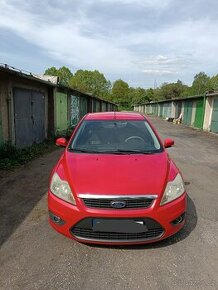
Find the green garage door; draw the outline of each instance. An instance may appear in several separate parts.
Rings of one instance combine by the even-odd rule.
[[[204,100],[202,99],[200,100],[198,100],[196,104],[196,111],[195,116],[194,127],[198,128],[202,128],[203,127],[203,123],[204,113],[203,106]]]
[[[214,99],[213,105],[213,109],[211,123],[211,129],[210,127],[211,132],[218,133],[218,99]]]
[[[96,100],[96,112],[100,112],[100,107],[101,109],[100,105],[101,106],[99,101]]]
[[[56,131],[60,132],[66,130],[68,126],[68,122],[67,105],[67,94],[62,93],[58,92],[56,94]]]
[[[105,102],[102,102],[102,112],[105,112],[107,110],[107,106]]]
[[[96,100],[94,99],[92,99],[92,112],[97,112],[96,109]]]
[[[165,118],[169,118],[171,115],[171,104],[169,103],[164,103],[163,106],[163,117]]]
[[[160,108],[159,115],[161,117],[163,117],[163,104],[160,104]]]
[[[158,105],[156,103],[154,109],[154,114],[157,115],[158,111]]]
[[[186,101],[184,107],[184,111],[183,124],[187,125],[191,125],[192,111],[192,101]]]
[[[88,109],[88,101],[86,97],[80,97],[79,104],[79,114],[80,120],[86,113],[87,115]]]

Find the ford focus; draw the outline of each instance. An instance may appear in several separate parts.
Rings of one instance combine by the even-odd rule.
[[[139,244],[159,241],[176,233],[184,227],[186,206],[186,193],[182,176],[174,162],[169,156],[166,149],[174,145],[174,140],[166,139],[163,143],[152,124],[144,115],[138,113],[106,112],[104,113],[92,113],[85,115],[75,129],[69,141],[64,138],[57,138],[56,145],[66,147],[61,157],[51,172],[48,193],[48,200],[49,220],[51,225],[55,230],[68,237],[84,243],[115,244]]]

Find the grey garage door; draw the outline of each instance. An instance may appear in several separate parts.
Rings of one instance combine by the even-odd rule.
[[[27,147],[25,146],[30,146],[34,143],[38,143],[42,142],[45,138],[45,99],[44,95],[40,92],[21,88],[15,88],[13,93],[14,97],[14,111],[15,133],[15,143],[17,147],[22,148]]]
[[[213,109],[211,123],[211,131],[215,133],[218,133],[218,99],[214,99],[213,105]]]

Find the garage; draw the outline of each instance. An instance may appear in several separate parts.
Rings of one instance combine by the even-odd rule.
[[[80,119],[80,99],[79,97],[75,95],[71,95],[71,126],[74,127],[75,127]],[[85,105],[84,106],[85,108]]]
[[[213,103],[213,107],[211,120],[211,124],[210,131],[214,133],[218,133],[218,98],[214,99]]]
[[[191,125],[192,113],[192,108],[193,102],[191,101],[185,101],[184,107],[184,111],[183,124],[187,125]]]
[[[163,117],[163,103],[160,103],[159,106],[160,106],[159,109],[159,117]]]
[[[163,116],[164,118],[168,118],[171,117],[171,103],[167,102],[168,103],[164,103],[163,106]]]
[[[66,130],[68,126],[67,106],[67,94],[65,93],[60,92],[56,92],[56,100],[55,104],[56,104],[55,108],[56,118],[56,132],[62,132]]]
[[[107,104],[104,102],[102,102],[102,112],[108,111],[107,110]]]
[[[30,146],[34,143],[38,143],[42,142],[45,138],[45,97],[42,92],[28,89],[20,88],[13,88],[14,106],[14,122],[15,140],[15,144],[18,148],[22,148]]]
[[[180,115],[182,111],[182,101],[177,101],[179,102],[175,102],[175,118],[179,118]]]
[[[80,112],[79,116],[80,114],[80,120],[86,113],[87,115],[88,109],[88,99],[85,97],[80,97],[79,108],[80,108]]]
[[[100,112],[101,110],[101,106],[100,101],[96,100],[95,104],[96,112]],[[111,106],[109,103],[110,109],[111,107]],[[111,109],[109,110],[111,111]]]
[[[202,128],[203,126],[204,110],[204,100],[202,99],[200,99],[196,101],[196,110],[195,114],[194,127],[197,128]]]

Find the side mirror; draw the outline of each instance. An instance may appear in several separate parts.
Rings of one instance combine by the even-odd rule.
[[[66,147],[68,143],[66,139],[67,138],[60,138],[56,139],[56,145],[59,146]]]
[[[165,139],[164,143],[164,147],[167,148],[172,147],[174,144],[174,140],[170,139]]]

